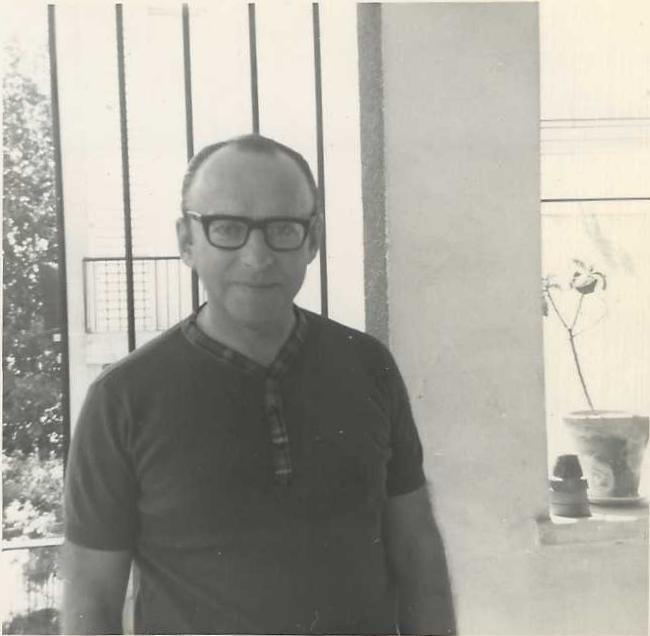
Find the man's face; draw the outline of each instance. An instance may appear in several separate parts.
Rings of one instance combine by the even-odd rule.
[[[260,229],[253,229],[245,245],[237,250],[220,249],[209,243],[199,222],[187,219],[178,223],[179,244],[184,262],[195,269],[206,290],[210,309],[217,318],[251,326],[264,323],[281,325],[290,318],[293,300],[302,285],[307,267],[317,253],[320,232],[318,223],[314,224],[302,246],[298,250],[278,252],[268,246]],[[215,152],[199,169],[187,197],[187,208],[201,214],[228,214],[259,220],[277,216],[309,218],[315,202],[306,178],[292,159],[281,153],[270,155],[228,147]]]

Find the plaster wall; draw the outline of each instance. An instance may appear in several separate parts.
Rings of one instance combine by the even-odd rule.
[[[539,130],[539,57],[537,4],[531,3],[360,5],[359,23],[364,172],[381,167],[385,194],[380,205],[364,191],[364,202],[385,209],[386,245],[386,291],[374,294],[367,289],[367,314],[387,311],[388,340],[403,372],[423,441],[435,512],[447,546],[461,634],[641,634],[647,632],[647,557],[645,544],[600,543],[539,546],[537,522],[547,516],[542,330],[540,300]]]

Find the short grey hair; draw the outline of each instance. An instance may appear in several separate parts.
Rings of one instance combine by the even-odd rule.
[[[273,139],[257,134],[247,134],[209,145],[203,148],[189,160],[187,169],[183,179],[181,198],[181,207],[183,214],[189,207],[187,201],[190,189],[196,177],[198,171],[208,158],[221,149],[228,147],[233,147],[245,151],[256,152],[262,154],[273,154],[282,153],[294,161],[307,180],[310,189],[313,195],[316,210],[319,204],[319,191],[309,164],[299,152]]]

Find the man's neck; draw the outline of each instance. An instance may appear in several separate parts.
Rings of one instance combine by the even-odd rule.
[[[208,336],[233,349],[264,366],[269,366],[273,361],[291,333],[295,322],[295,316],[292,308],[283,321],[274,321],[249,323],[235,322],[228,317],[219,315],[208,303],[199,311],[197,318],[197,325]]]

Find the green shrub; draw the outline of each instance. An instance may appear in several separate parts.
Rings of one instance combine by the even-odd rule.
[[[6,634],[60,634],[59,621],[59,611],[54,608],[46,608],[37,610],[24,614],[13,616],[10,620],[3,622],[2,628],[2,632]]]
[[[15,456],[9,456],[3,453],[3,520],[4,538],[9,539],[22,536],[32,538],[51,536],[62,534],[62,505],[63,471],[62,460],[55,458],[41,460],[35,455],[23,456],[19,454]]]

